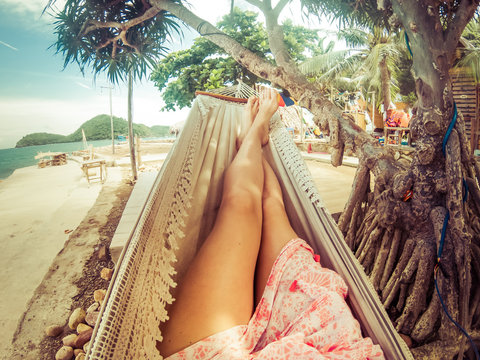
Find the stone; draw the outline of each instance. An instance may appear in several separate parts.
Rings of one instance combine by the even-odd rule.
[[[68,346],[62,346],[57,352],[55,356],[55,360],[69,360],[73,358],[74,354],[73,348]]]
[[[66,336],[62,339],[62,341],[63,345],[67,346],[74,347],[74,344],[77,338],[77,335],[75,334],[70,334]]]
[[[99,249],[97,254],[97,258],[100,260],[107,260],[107,250],[106,246],[102,245]]]
[[[100,289],[94,291],[94,300],[99,303],[102,304],[102,303],[104,299],[106,294],[106,290]]]
[[[86,314],[84,310],[82,308],[78,308],[74,310],[70,316],[68,324],[70,328],[70,329],[74,330],[77,328],[78,324],[84,321],[85,319]]]
[[[111,280],[113,273],[113,269],[107,268],[103,268],[100,273],[101,278],[107,280],[107,281]]]
[[[55,337],[59,335],[63,332],[63,326],[55,325],[49,325],[45,330],[45,334],[50,337]]]
[[[83,349],[74,349],[74,355],[75,357],[79,355],[80,353],[84,353]]]
[[[98,311],[93,311],[95,312],[88,313],[86,316],[85,320],[87,324],[93,327],[94,327],[96,323],[100,312]]]
[[[77,327],[76,332],[77,330],[77,334],[79,334],[85,331],[92,329],[90,326],[83,323],[80,323]]]
[[[91,327],[90,329],[83,332],[79,334],[75,341],[74,346],[76,348],[81,348],[88,342],[89,342],[93,333],[93,329]]]
[[[410,348],[412,347],[413,343],[412,339],[407,335],[400,333],[399,332],[400,337],[405,341],[406,345]]]
[[[99,303],[97,302],[95,302],[91,305],[90,305],[86,312],[87,314],[98,310],[99,307]]]
[[[84,344],[83,349],[85,353],[87,353],[90,345],[90,341],[88,341],[88,342]]]

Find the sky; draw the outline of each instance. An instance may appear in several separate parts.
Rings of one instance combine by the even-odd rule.
[[[53,18],[47,14],[42,15],[42,11],[48,0],[0,0],[0,149],[14,147],[17,141],[27,134],[35,132],[46,132],[67,135],[75,131],[81,124],[97,115],[110,113],[109,92],[110,84],[103,74],[97,75],[95,82],[92,74],[82,75],[77,64],[70,64],[64,70],[62,54],[56,54],[51,46],[55,41]],[[148,125],[170,125],[185,120],[189,110],[185,108],[174,112],[164,112],[160,111],[164,104],[159,91],[148,78],[134,84],[133,95],[133,122]],[[214,24],[230,11],[230,0],[215,0],[215,7],[212,0],[196,0],[190,2],[192,11],[202,18]],[[113,115],[127,119],[127,88],[125,84],[114,85],[112,92],[112,101]],[[185,29],[183,39],[174,39],[170,45],[172,51],[190,47],[197,34],[194,30]],[[293,7],[284,9],[282,16],[293,18],[295,23],[302,23],[306,26],[317,27],[314,23],[306,24]],[[243,0],[236,0],[235,5],[241,8],[255,9]],[[58,7],[62,5],[62,0],[57,0]]]

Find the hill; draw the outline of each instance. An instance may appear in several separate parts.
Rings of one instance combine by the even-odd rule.
[[[18,148],[27,146],[82,141],[82,128],[85,133],[87,140],[102,140],[111,138],[111,132],[110,115],[101,114],[83,123],[76,131],[69,135],[63,135],[47,133],[36,133],[28,134],[18,141],[15,147]],[[162,137],[169,134],[169,127],[156,125],[151,127],[141,124],[134,124],[133,125],[134,133],[140,137]],[[125,119],[113,116],[113,121],[114,135],[115,139],[118,135],[128,135],[128,123]]]

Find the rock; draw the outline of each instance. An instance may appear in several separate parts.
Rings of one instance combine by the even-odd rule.
[[[74,347],[74,344],[77,338],[77,335],[75,334],[70,334],[66,336],[65,336],[62,340],[63,345],[71,347]]]
[[[63,326],[55,325],[49,325],[45,330],[45,334],[50,337],[55,337],[59,335],[63,332]]]
[[[90,329],[80,333],[75,341],[74,346],[76,348],[82,348],[86,343],[90,341],[93,331],[94,330],[90,328]]]
[[[88,313],[86,316],[85,320],[87,324],[93,327],[94,327],[98,318],[100,312],[98,311],[93,311],[95,312]]]
[[[82,354],[86,353],[82,350],[84,349],[74,349],[74,355],[75,357],[79,355],[80,353],[84,353]]]
[[[92,329],[90,326],[83,323],[80,323],[77,327],[76,332],[77,330],[77,334],[79,334],[85,331]]]
[[[103,268],[100,273],[101,278],[109,281],[110,280],[111,280],[113,273],[113,269],[107,268]]]
[[[85,353],[87,353],[90,345],[90,341],[88,341],[88,342],[84,344],[83,349]]]
[[[95,311],[98,310],[99,306],[99,303],[95,302],[91,305],[90,305],[86,312],[87,314]]]
[[[94,291],[94,300],[99,303],[101,304],[102,303],[104,299],[106,294],[106,290],[100,289]]]
[[[86,354],[83,352],[79,354],[75,357],[75,360],[84,360],[86,358]]]
[[[74,352],[72,347],[66,346],[62,346],[57,352],[55,356],[55,359],[58,360],[70,360],[74,356]]]
[[[97,255],[98,259],[101,260],[107,260],[107,250],[106,246],[102,245],[99,249]]]
[[[412,339],[407,335],[400,333],[399,332],[400,337],[405,341],[406,345],[410,348],[412,347],[413,343]]]
[[[82,308],[78,308],[74,310],[70,316],[68,324],[70,328],[70,329],[75,330],[79,323],[83,322],[85,318],[86,314],[84,310]]]

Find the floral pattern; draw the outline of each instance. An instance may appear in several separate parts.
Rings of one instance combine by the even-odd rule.
[[[342,278],[333,271],[322,267],[319,262],[319,258],[303,239],[293,239],[283,249],[273,267],[261,300],[248,325],[236,326],[206,338],[169,357],[168,360],[191,359],[303,359],[368,359],[375,360],[384,359],[383,353],[379,346],[373,344],[370,338],[363,338],[358,321],[354,318],[345,300],[347,288]]]

